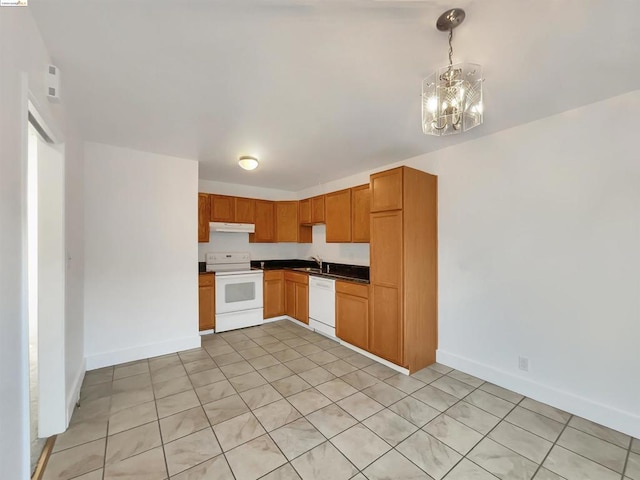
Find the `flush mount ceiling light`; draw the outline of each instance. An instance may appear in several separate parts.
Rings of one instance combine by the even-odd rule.
[[[466,63],[453,64],[452,59],[453,55],[452,38],[454,29],[462,23],[465,17],[464,9],[455,8],[445,12],[438,18],[436,26],[439,31],[449,32],[449,65],[439,68],[432,74],[423,80],[422,87],[422,121],[423,133],[438,136],[457,134],[471,129],[483,123],[482,67],[478,64]]]
[[[246,170],[253,170],[257,168],[259,164],[259,163],[257,158],[252,156],[240,156],[238,163],[240,167]]]

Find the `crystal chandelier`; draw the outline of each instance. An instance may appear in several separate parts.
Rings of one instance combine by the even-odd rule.
[[[449,31],[449,65],[441,68],[423,80],[422,87],[422,121],[423,133],[438,136],[457,134],[471,129],[481,124],[483,120],[482,68],[479,64],[465,63],[452,64],[453,50],[452,44],[453,30],[462,23],[465,17],[464,10],[456,8],[444,12],[437,21],[436,26],[439,31]]]

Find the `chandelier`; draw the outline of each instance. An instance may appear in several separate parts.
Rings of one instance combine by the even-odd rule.
[[[449,32],[449,65],[440,68],[422,81],[422,123],[423,133],[438,136],[457,134],[471,129],[483,123],[482,67],[478,64],[468,63],[452,63],[453,51],[452,42],[454,29],[463,22],[465,15],[464,9],[455,8],[445,12],[438,18],[436,26],[439,31]]]

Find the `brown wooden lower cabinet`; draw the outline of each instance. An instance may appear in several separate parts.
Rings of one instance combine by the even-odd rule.
[[[300,321],[306,324],[310,323],[309,322],[309,300],[309,292],[308,285],[300,283],[295,283],[295,301],[296,307],[295,314],[295,318]]]
[[[199,274],[199,331],[214,329],[215,327],[215,278],[213,273],[209,274]]]
[[[336,333],[339,338],[353,345],[368,351],[369,345],[369,302],[368,298],[369,294],[369,286],[350,282],[336,281]]]
[[[369,351],[378,356],[399,365],[404,366],[403,347],[402,342],[403,336],[400,297],[400,293],[398,287],[388,287],[377,285],[371,285],[370,295],[371,311],[369,341]]]
[[[284,275],[283,270],[265,270],[263,278],[263,316],[265,319],[280,316],[285,314],[285,306]]]
[[[284,271],[285,297],[285,314],[308,325],[308,275],[304,273]]]

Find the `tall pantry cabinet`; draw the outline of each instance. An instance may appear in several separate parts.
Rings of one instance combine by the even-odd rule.
[[[372,175],[370,181],[371,194],[370,241],[370,294],[369,349],[372,353],[414,372],[434,362],[437,345],[437,176],[407,167],[400,167]]]

